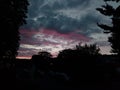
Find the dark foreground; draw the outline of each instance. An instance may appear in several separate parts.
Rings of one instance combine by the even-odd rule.
[[[8,88],[12,88],[16,90],[24,90],[22,89],[29,90],[44,90],[48,89],[57,90],[65,89],[82,90],[91,90],[89,89],[96,90],[120,90],[120,66],[119,57],[115,57],[107,56],[102,57],[97,56],[97,57],[82,57],[81,60],[75,59],[74,57],[74,63],[72,59],[67,60],[64,62],[58,59],[51,59],[47,61],[38,59],[37,58],[30,60],[13,60],[12,62],[9,60],[4,60],[4,64],[2,61],[0,64],[1,75],[0,76],[1,88],[3,88],[5,90]]]

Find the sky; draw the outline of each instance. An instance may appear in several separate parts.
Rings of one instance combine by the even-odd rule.
[[[104,16],[97,11],[96,12],[96,8],[98,8],[105,4],[103,1],[104,0],[29,0],[30,6],[29,4],[28,11],[28,15],[27,13],[28,18],[26,20],[27,22],[28,23],[20,27],[20,37],[21,35],[20,46],[18,52],[18,57],[30,57],[34,54],[36,54],[40,51],[46,51],[50,52],[54,55],[57,55],[58,52],[64,49],[68,48],[72,48],[79,43],[83,43],[91,44],[96,43],[101,49],[101,53],[104,54],[110,54],[110,43],[106,41],[109,35],[103,33],[103,30],[98,27],[96,23],[106,23],[109,25],[111,25],[110,20],[109,18]]]

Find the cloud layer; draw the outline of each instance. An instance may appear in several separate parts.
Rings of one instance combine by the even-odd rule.
[[[100,32],[99,28],[97,28],[96,23],[100,21],[100,15],[96,13],[98,11],[95,11],[96,5],[92,5],[92,2],[96,0],[90,1],[92,0],[39,0],[33,1],[35,0],[30,0],[29,12],[28,14],[27,25],[25,25],[22,27],[29,29],[35,29],[37,30],[42,27],[43,28],[44,26],[44,28],[57,30],[58,32],[65,33],[74,32],[72,31],[81,30],[78,32],[85,34],[91,34],[93,32]]]
[[[100,45],[102,47],[106,47],[110,44],[106,42],[108,36],[102,34],[102,30],[95,24],[98,22],[110,23],[109,19],[103,16],[98,12],[96,10],[97,7],[99,7],[104,4],[103,1],[103,0],[71,0],[29,0],[30,2],[29,10],[28,13],[27,24],[22,26],[20,29],[21,37],[21,45],[19,51],[19,55],[28,56],[29,56],[36,53],[41,49],[47,49],[47,51],[56,52],[65,48],[74,46],[76,44],[79,42],[85,42],[96,43]]]
[[[48,51],[53,53],[57,53],[61,50],[67,48],[71,48],[73,47],[80,42],[86,42],[90,41],[90,38],[73,32],[66,34],[59,33],[54,30],[42,29],[43,30],[36,31],[34,30],[30,31],[26,30],[22,30],[20,31],[22,35],[22,39],[20,43],[23,43],[20,46],[19,55],[27,55],[24,53],[28,53],[29,55],[30,56],[37,53],[38,52],[42,50]],[[30,52],[32,53],[29,53]]]

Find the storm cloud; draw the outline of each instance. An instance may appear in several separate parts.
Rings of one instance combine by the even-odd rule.
[[[40,28],[53,29],[61,33],[64,33],[75,32],[75,31],[79,33],[86,34],[90,34],[94,32],[100,32],[99,28],[97,27],[96,23],[100,21],[100,17],[102,17],[98,14],[96,15],[97,10],[96,12],[95,7],[90,6],[92,5],[91,0],[35,0],[29,0],[30,2],[29,10],[28,12],[27,25],[25,25],[21,28],[26,28],[30,30],[30,29],[39,30]],[[94,13],[96,14],[93,14]]]
[[[97,22],[111,24],[109,18],[106,17],[100,14],[96,9],[97,8],[104,4],[103,0],[29,0],[30,6],[29,4],[28,13],[28,18],[26,19],[27,23],[20,28],[21,38],[20,44],[21,43],[19,51],[19,56],[31,56],[35,53],[36,53],[41,49],[46,49],[51,52],[54,53],[58,52],[63,49],[73,47],[80,42],[92,43],[96,43],[97,44],[102,48],[102,52],[107,54],[110,49],[109,44],[107,41],[108,35],[103,34],[102,30],[97,26]]]

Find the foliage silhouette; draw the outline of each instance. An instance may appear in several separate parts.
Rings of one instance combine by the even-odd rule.
[[[35,74],[35,78],[36,77],[40,75],[40,72],[45,73],[46,71],[47,73],[50,68],[50,65],[52,57],[52,56],[49,52],[45,51],[40,51],[42,52],[38,52],[38,55],[33,55],[32,57],[32,61]]]
[[[108,40],[111,44],[112,50],[110,50],[114,53],[118,53],[116,54],[120,55],[120,6],[119,4],[117,8],[115,8],[106,2],[108,1],[119,2],[120,0],[104,0],[106,3],[106,5],[103,5],[102,8],[97,8],[98,11],[102,14],[106,16],[109,16],[111,18],[112,22],[112,26],[107,25],[103,24],[98,24],[99,27],[103,29],[104,29],[104,33],[110,33],[111,35],[112,36],[108,38]]]
[[[41,51],[43,52],[38,52],[38,54],[41,58],[48,59],[52,57],[52,56],[49,52],[45,51]]]
[[[0,12],[1,10],[0,19],[0,25],[1,29],[0,38],[0,58],[15,58],[17,54],[17,51],[19,47],[19,42],[20,38],[19,33],[19,27],[24,24],[26,23],[25,20],[27,11],[28,1],[26,0],[0,0]]]
[[[58,58],[63,58],[61,59],[68,58],[73,58],[71,57],[75,58],[83,56],[89,56],[100,55],[100,51],[99,53],[100,49],[100,48],[95,45],[97,44],[89,45],[86,44],[82,46],[83,45],[80,44],[76,45],[77,46],[73,49],[66,49],[62,51],[58,54]]]
[[[1,72],[0,77],[0,81],[3,85],[0,86],[5,86],[4,89],[8,86],[9,88],[11,87],[13,88],[15,84],[15,81],[16,77],[15,79],[16,71],[15,73],[16,68],[15,66],[16,62],[15,64],[15,60],[17,53],[17,51],[19,47],[19,42],[20,38],[19,31],[19,27],[24,24],[25,24],[25,20],[27,11],[28,1],[26,0],[0,0],[0,12],[1,10],[0,19],[0,30],[1,28],[0,37],[0,74]]]
[[[82,55],[90,55],[91,56],[96,55],[100,55],[100,48],[95,44],[87,45],[86,43],[83,47],[81,44],[77,44],[79,45],[76,45],[75,50],[80,51],[78,52]]]
[[[57,59],[58,57],[59,62],[61,62],[60,65],[56,65],[58,66],[62,66],[60,67],[58,67],[60,71],[62,71],[68,75],[72,81],[75,80],[82,81],[89,80],[90,78],[90,76],[93,76],[89,73],[93,73],[91,74],[95,73],[93,72],[95,69],[95,62],[96,56],[102,55],[98,52],[100,51],[99,47],[96,46],[96,44],[90,45],[84,44],[86,45],[81,46],[83,45],[79,44],[73,49],[67,49],[63,50],[59,53]]]

